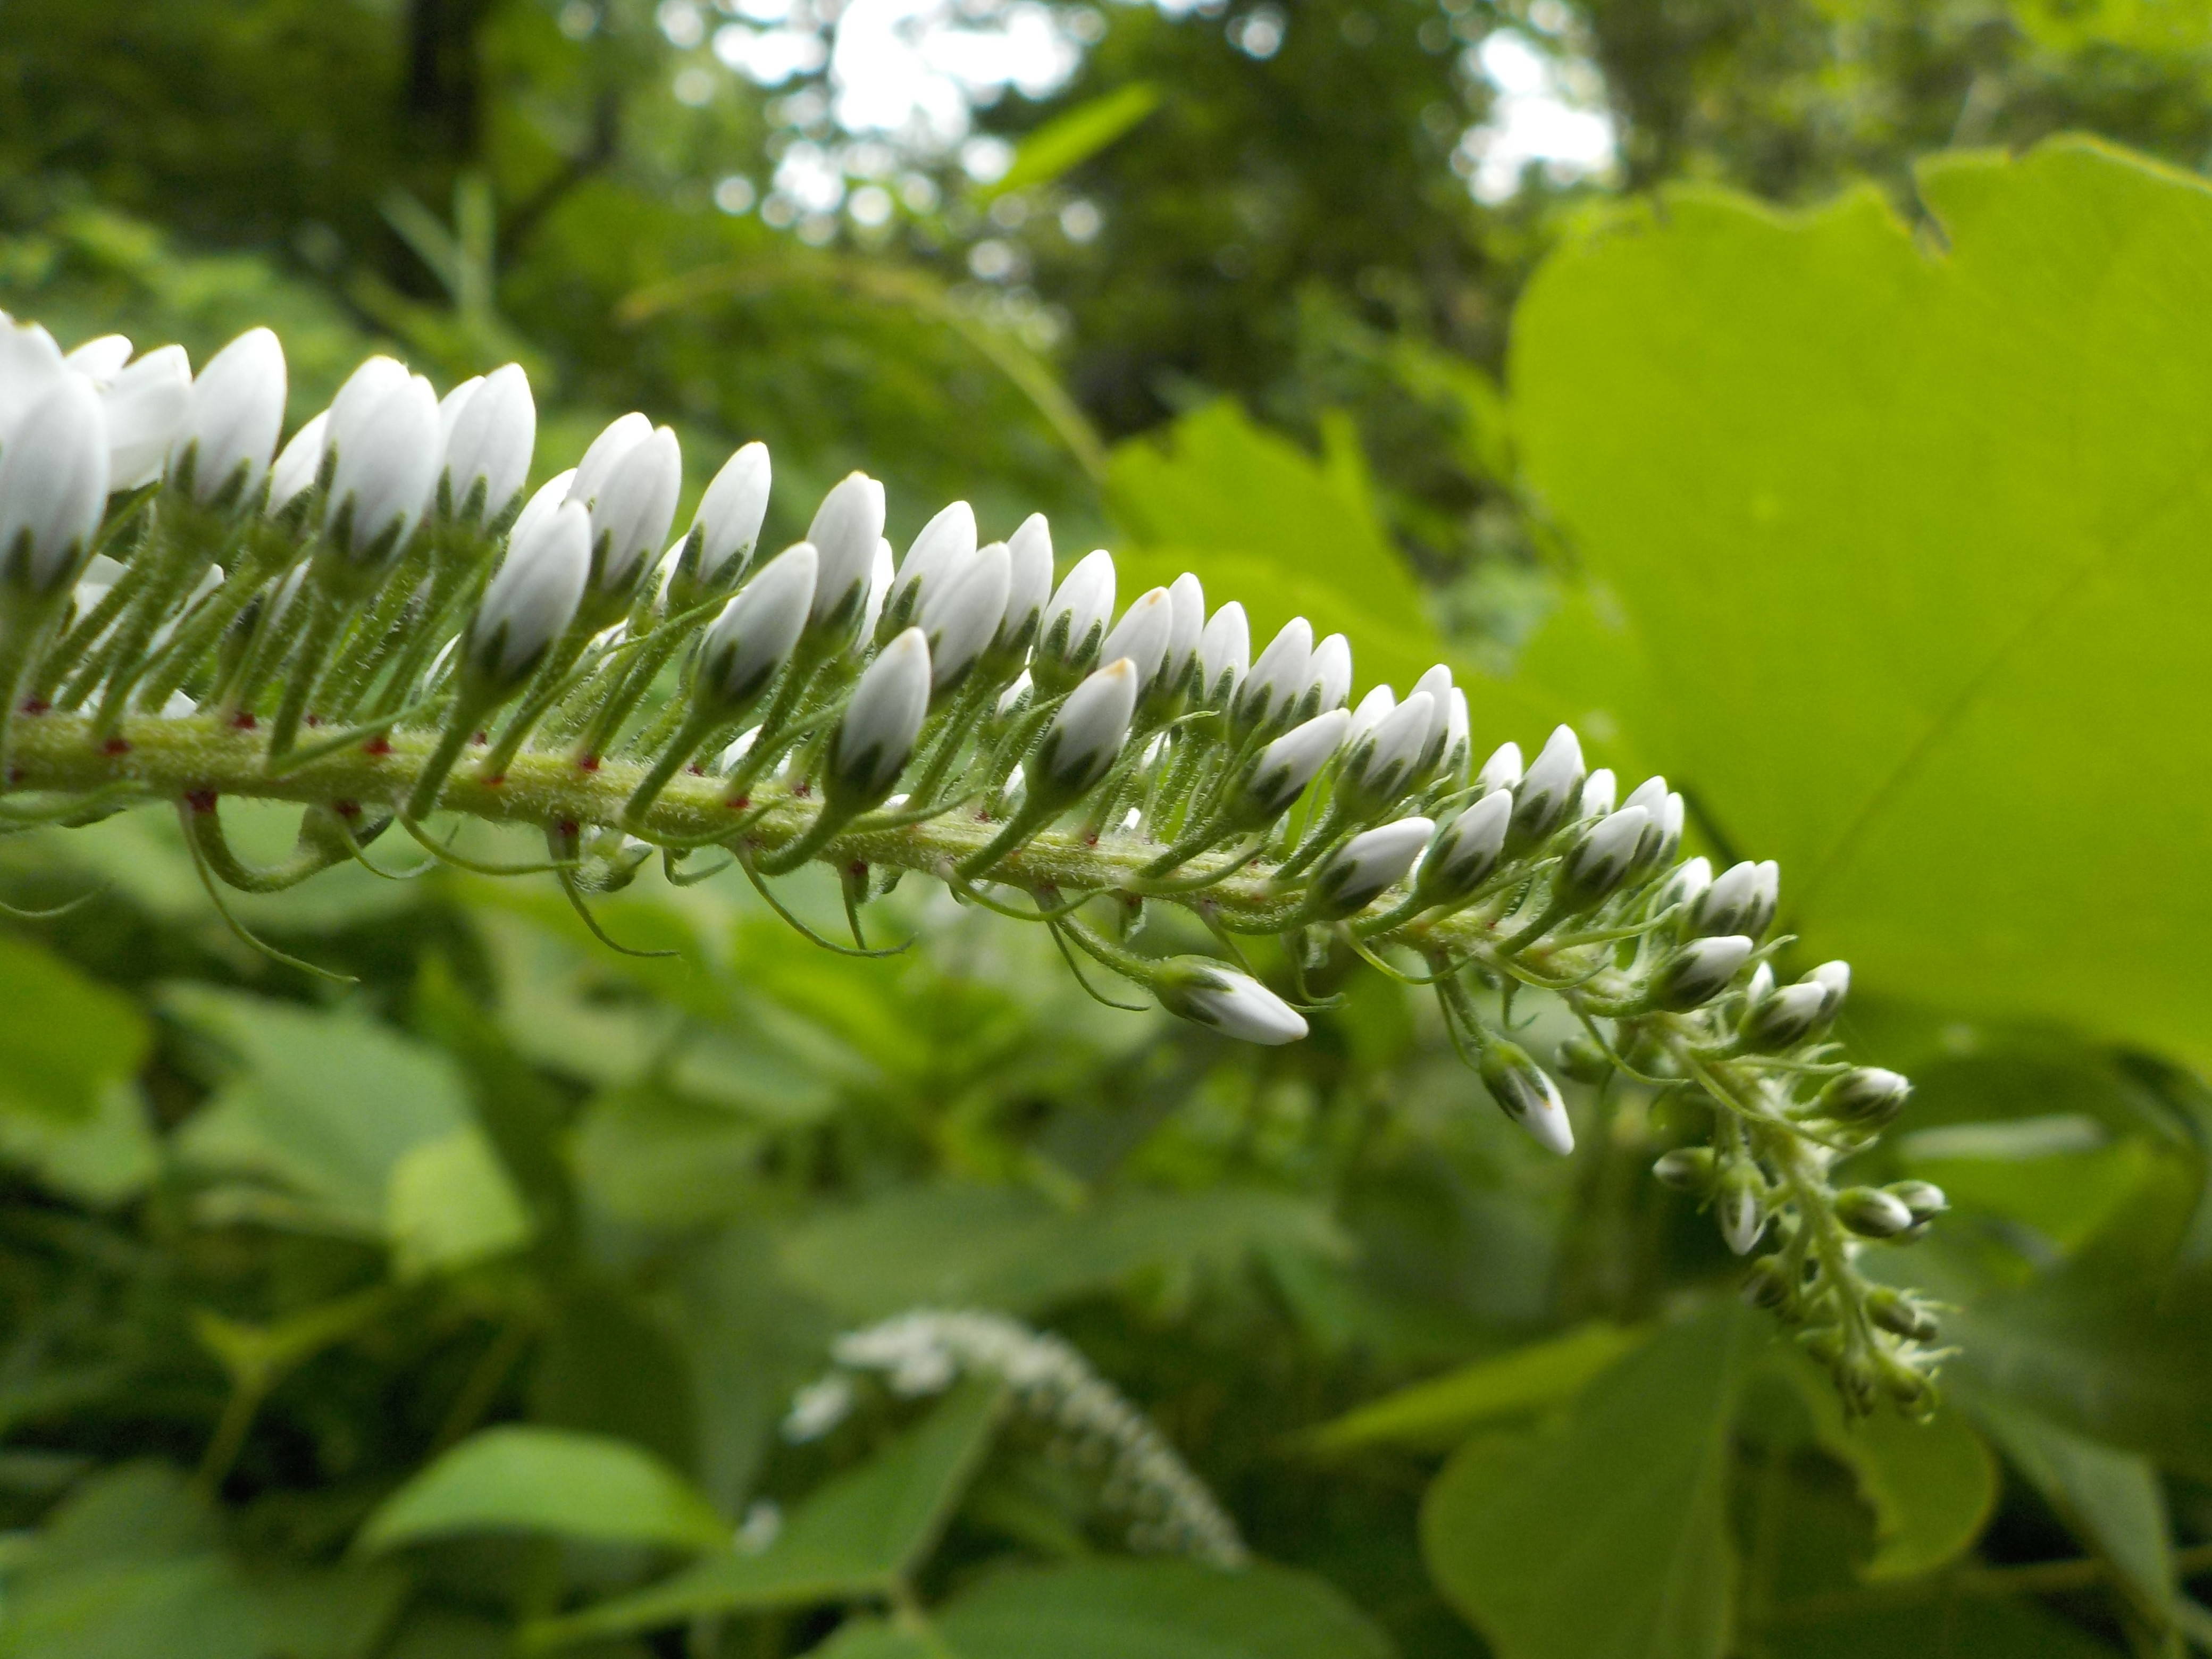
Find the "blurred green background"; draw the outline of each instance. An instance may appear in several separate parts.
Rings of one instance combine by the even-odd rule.
[[[1194,6],[1011,0],[0,0],[0,306],[74,343],[112,330],[206,354],[256,322],[283,336],[298,422],[374,349],[451,382],[516,358],[538,388],[542,478],[633,405],[678,424],[693,493],[736,442],[770,443],[775,544],[853,466],[886,480],[895,542],[963,496],[993,537],[1045,510],[1063,557],[1108,544],[1131,592],[1190,568],[1267,631],[1296,611],[1352,636],[1364,686],[1448,659],[1471,687],[1479,749],[1573,720],[1599,760],[1673,776],[1716,858],[1780,856],[1799,963],[1852,958],[1854,1054],[1914,1073],[1916,1106],[1869,1164],[1940,1181],[1957,1207],[1894,1271],[1949,1304],[1948,1404],[1931,1425],[1844,1423],[1823,1383],[1735,1298],[1711,1222],[1645,1172],[1691,1127],[1631,1088],[1574,1097],[1581,1149],[1552,1161],[1488,1104],[1425,1006],[1364,969],[1306,1044],[1262,1052],[1087,1001],[1030,929],[903,895],[907,956],[862,963],[820,953],[739,890],[641,883],[604,909],[635,959],[593,942],[550,886],[343,869],[240,911],[257,931],[359,981],[342,989],[252,956],[219,924],[161,814],[0,840],[0,1655],[434,1659],[514,1653],[1274,1658],[2173,1654],[2211,1646],[2212,1405],[2211,978],[2212,197],[2212,8],[2185,0],[1208,0]],[[918,1305],[994,1309],[1066,1336],[1184,1453],[1267,1564],[1234,1576],[1131,1554],[1093,1480],[963,1404],[874,1401],[825,1442],[794,1446],[777,1426],[839,1333]],[[709,1575],[678,1611],[625,1599],[682,1570]]]

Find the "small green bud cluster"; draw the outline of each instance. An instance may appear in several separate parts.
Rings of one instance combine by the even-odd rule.
[[[1506,1118],[1555,1153],[1573,1150],[1572,1113],[1543,1060],[1509,1036],[1510,998],[1522,986],[1559,995],[1585,1026],[1556,1064],[1580,1083],[1622,1076],[1706,1104],[1713,1145],[1662,1165],[1662,1178],[1698,1192],[1739,1253],[1771,1240],[1780,1261],[1754,1287],[1811,1334],[1840,1328],[1839,1379],[1927,1368],[1918,1336],[1879,1319],[1848,1258],[1859,1240],[1917,1237],[1941,1203],[1898,1189],[1832,1188],[1827,1161],[1869,1140],[1904,1105],[1903,1079],[1840,1063],[1826,1037],[1850,986],[1839,963],[1777,983],[1778,867],[1681,859],[1683,798],[1655,776],[1625,794],[1562,726],[1529,762],[1509,742],[1477,765],[1467,696],[1445,665],[1358,698],[1350,644],[1293,617],[1257,651],[1241,604],[1212,608],[1195,574],[1119,605],[1114,557],[1093,550],[1055,583],[1051,529],[1039,514],[986,544],[966,502],[944,507],[899,556],[886,538],[884,486],[857,471],[827,491],[800,541],[767,557],[758,544],[774,479],[763,445],[738,449],[676,534],[683,461],[672,432],[628,413],[526,499],[537,426],[527,377],[513,364],[445,393],[392,358],[370,358],[279,453],[284,356],[266,330],[244,335],[194,375],[174,347],[137,357],[115,337],[64,356],[42,329],[0,318],[0,752],[9,822],[68,821],[141,800],[172,802],[211,884],[269,892],[354,857],[396,824],[437,859],[453,856],[422,823],[441,810],[535,824],[573,902],[619,889],[657,851],[674,881],[705,878],[689,861],[715,848],[776,903],[773,879],[814,860],[839,872],[860,951],[862,908],[908,872],[1054,935],[1072,964],[1097,963],[1175,1014],[1233,1040],[1280,1045],[1307,1035],[1308,975],[1345,951],[1435,988],[1447,1030]],[[299,850],[280,866],[251,866],[227,846],[216,802],[224,793],[292,800],[304,809]],[[1180,906],[1212,930],[1228,958],[1146,955],[1138,935],[1154,906]],[[1273,985],[1241,955],[1245,937],[1273,941],[1288,969]]]

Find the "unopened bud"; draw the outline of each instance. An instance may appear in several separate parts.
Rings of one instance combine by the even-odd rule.
[[[1197,698],[1202,706],[1217,710],[1229,706],[1249,670],[1249,629],[1246,614],[1241,604],[1231,600],[1212,614],[1201,633],[1199,647],[1200,684]]]
[[[1356,822],[1387,809],[1407,793],[1429,737],[1434,703],[1425,692],[1419,692],[1370,723],[1371,729],[1352,746],[1339,780],[1338,793],[1349,816]],[[1375,702],[1372,696],[1360,705],[1364,711]],[[1389,689],[1377,688],[1386,696]]]
[[[1087,677],[1065,700],[1042,741],[1029,774],[1031,799],[1036,804],[1060,805],[1077,799],[1106,776],[1127,741],[1139,688],[1135,667],[1126,659],[1117,659]]]
[[[1259,981],[1208,957],[1185,955],[1157,963],[1152,987],[1162,1006],[1175,1014],[1245,1042],[1276,1047],[1305,1037],[1308,1024],[1297,1012]]]
[[[1876,1285],[1869,1291],[1866,1301],[1869,1315],[1876,1325],[1894,1334],[1923,1343],[1935,1341],[1940,1334],[1940,1325],[1930,1313],[1911,1296],[1887,1285]]]
[[[1835,1194],[1836,1214],[1846,1227],[1863,1237],[1877,1239],[1894,1238],[1914,1225],[1914,1217],[1902,1200],[1881,1188],[1860,1186],[1844,1188]]]
[[[1203,586],[1197,575],[1185,571],[1170,586],[1170,625],[1168,647],[1156,686],[1156,694],[1164,696],[1181,696],[1195,678],[1199,644],[1206,618]]]
[[[177,467],[190,455],[193,497],[204,505],[219,500],[250,503],[259,488],[281,428],[287,389],[284,356],[276,336],[267,328],[254,328],[234,340],[209,361],[192,386],[189,410],[175,442],[171,465]]]
[[[811,544],[800,543],[764,564],[726,605],[702,639],[693,694],[700,707],[722,719],[732,719],[747,709],[773,681],[793,653],[810,613],[817,570],[817,556]]]
[[[550,645],[568,627],[581,599],[590,563],[591,544],[588,512],[579,503],[567,503],[510,538],[507,553],[490,579],[468,632],[463,660],[478,686],[487,694],[501,695],[520,686],[535,669]]]
[[[1102,662],[1128,658],[1138,678],[1141,696],[1153,690],[1165,660],[1173,618],[1171,601],[1167,589],[1157,586],[1139,596],[1106,635],[1098,653]]]
[[[920,628],[910,628],[894,639],[864,671],[831,739],[825,788],[830,800],[845,811],[866,811],[881,803],[890,793],[910,757],[928,706],[931,678],[928,647]]]
[[[1757,1309],[1775,1310],[1785,1306],[1794,1295],[1788,1270],[1778,1255],[1767,1255],[1753,1263],[1746,1275],[1741,1291],[1746,1304]]]
[[[1601,768],[1592,772],[1585,781],[1578,801],[1576,816],[1581,819],[1606,817],[1615,810],[1617,803],[1617,777],[1611,769]]]
[[[1923,1223],[1945,1212],[1949,1207],[1948,1196],[1940,1187],[1923,1180],[1910,1179],[1887,1184],[1885,1190],[1905,1206],[1914,1223]]]
[[[1293,803],[1340,744],[1350,716],[1340,708],[1314,717],[1270,743],[1253,763],[1232,816],[1240,826],[1255,827],[1276,818]]]
[[[1435,825],[1426,817],[1412,817],[1356,835],[1326,860],[1313,879],[1307,902],[1308,912],[1317,919],[1336,919],[1355,915],[1404,878],[1428,842]]]
[[[1600,903],[1619,888],[1632,865],[1650,819],[1644,808],[1633,805],[1609,814],[1584,833],[1567,854],[1562,867],[1560,896],[1577,910],[1588,909]]]
[[[1911,1092],[1910,1080],[1896,1072],[1877,1067],[1859,1067],[1843,1074],[1827,1085],[1818,1098],[1817,1108],[1820,1114],[1840,1122],[1877,1127],[1890,1122],[1903,1110]]]
[[[924,592],[919,620],[929,641],[934,690],[940,695],[958,684],[996,635],[1004,614],[1011,579],[1011,558],[1005,544],[994,544],[975,554]]]
[[[1614,1069],[1614,1062],[1605,1049],[1586,1035],[1568,1037],[1559,1044],[1557,1057],[1558,1070],[1572,1080],[1592,1087],[1602,1084]]]
[[[1310,678],[1313,644],[1311,624],[1301,616],[1286,623],[1254,663],[1238,689],[1231,710],[1233,726],[1240,732],[1264,731],[1285,722],[1304,691]]]
[[[22,422],[0,453],[0,575],[21,592],[40,596],[63,591],[74,582],[89,556],[107,496],[110,480],[109,453],[100,399],[84,379],[64,373],[27,410]],[[0,686],[0,696],[12,696],[15,688]]]
[[[1041,636],[1030,665],[1041,685],[1055,692],[1079,678],[1100,660],[1099,650],[1114,607],[1116,584],[1115,566],[1109,553],[1097,549],[1079,562],[1053,594],[1044,611]]]
[[[1732,1251],[1740,1255],[1747,1255],[1756,1245],[1765,1224],[1766,1183],[1755,1165],[1745,1159],[1731,1163],[1719,1176],[1716,1188],[1716,1209],[1723,1237]]]
[[[1655,1009],[1680,1012],[1703,1006],[1726,988],[1755,948],[1750,939],[1738,934],[1717,938],[1695,939],[1674,954],[1659,969],[1646,995]]]
[[[1327,636],[1315,647],[1308,665],[1307,684],[1297,707],[1299,711],[1323,712],[1343,706],[1347,700],[1353,677],[1352,656],[1348,641],[1341,633]]]
[[[1517,786],[1523,774],[1523,758],[1518,744],[1510,741],[1500,745],[1486,760],[1477,776],[1476,785],[1486,795],[1500,791],[1510,791]]]
[[[1741,1039],[1744,1048],[1753,1053],[1780,1053],[1804,1041],[1823,1027],[1828,992],[1820,983],[1801,981],[1774,992],[1753,1006],[1741,1024]]]
[[[819,562],[809,627],[814,632],[842,640],[855,629],[866,606],[884,519],[884,486],[868,476],[855,471],[830,489],[814,515],[805,540],[816,549]]]
[[[1422,862],[1417,879],[1417,891],[1431,903],[1450,903],[1469,897],[1494,869],[1503,849],[1512,811],[1511,793],[1503,791],[1485,796],[1444,825]]]
[[[1557,728],[1516,788],[1516,804],[1510,838],[1515,846],[1528,847],[1542,842],[1570,817],[1577,804],[1584,776],[1584,763],[1577,734],[1565,725]]]
[[[1670,1188],[1702,1197],[1711,1190],[1717,1166],[1717,1156],[1710,1146],[1677,1148],[1662,1155],[1654,1164],[1652,1172],[1656,1178]]]
[[[331,538],[343,554],[356,562],[373,562],[391,557],[407,539],[428,501],[441,457],[437,401],[426,379],[404,374],[381,396],[361,407],[359,418],[341,428],[335,404],[330,436],[336,459],[325,519]]]
[[[914,538],[903,560],[898,562],[880,624],[896,632],[917,619],[931,592],[950,574],[963,567],[974,556],[979,543],[972,507],[964,501],[955,501],[937,513]]]
[[[452,507],[457,513],[477,512],[486,522],[496,522],[506,514],[526,483],[534,451],[537,422],[534,401],[525,370],[511,362],[492,372],[479,381],[445,427],[441,474]]]
[[[1479,1073],[1490,1094],[1509,1118],[1548,1150],[1563,1156],[1572,1152],[1574,1143],[1571,1126],[1555,1082],[1520,1046],[1503,1038],[1487,1042],[1482,1050]]]
[[[767,446],[756,441],[738,449],[718,471],[702,495],[690,530],[699,538],[694,581],[698,587],[710,592],[739,580],[749,568],[756,549],[772,489],[772,462]]]
[[[1048,526],[1042,514],[1031,514],[1009,539],[1010,577],[1008,602],[993,649],[1008,654],[1025,650],[1035,640],[1052,591],[1054,567]]]

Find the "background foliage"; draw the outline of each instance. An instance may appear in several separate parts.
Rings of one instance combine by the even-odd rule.
[[[1555,1164],[1504,1123],[1396,988],[1364,975],[1306,1045],[1262,1054],[1086,1002],[1024,931],[915,900],[914,951],[884,963],[827,958],[737,892],[641,884],[605,908],[617,938],[681,953],[647,963],[596,945],[551,891],[441,875],[397,886],[347,869],[244,911],[255,928],[359,977],[343,994],[240,951],[158,817],[0,842],[10,903],[89,902],[0,937],[2,1653],[472,1656],[530,1642],[623,1654],[1452,1656],[2169,1653],[2212,1638],[2212,1352],[2203,885],[2206,477],[2212,17],[2195,4],[1698,0],[965,6],[941,27],[1052,31],[1067,73],[1034,97],[978,83],[937,144],[841,125],[831,47],[870,8],[481,0],[173,0],[160,8],[0,0],[0,305],[76,341],[112,329],[206,352],[255,321],[283,333],[301,419],[379,345],[447,380],[518,356],[542,388],[544,473],[632,404],[678,421],[695,480],[744,438],[775,449],[771,538],[795,536],[826,483],[855,465],[888,481],[896,539],[961,495],[994,535],[1045,509],[1066,553],[1109,539],[1138,584],[1193,568],[1267,628],[1297,611],[1352,635],[1364,678],[1406,683],[1439,653],[1478,674],[1477,737],[1531,738],[1571,718],[1605,760],[1674,775],[1716,855],[1779,856],[1802,960],[1855,959],[1854,1048],[1920,1084],[1881,1172],[1939,1181],[1959,1207],[1908,1266],[1953,1304],[1952,1402],[1931,1425],[1845,1423],[1815,1373],[1736,1304],[1711,1225],[1644,1174],[1676,1129],[1632,1091],[1575,1101],[1583,1151]],[[996,1423],[988,1389],[870,1411],[823,1444],[791,1445],[776,1427],[837,1332],[921,1304],[995,1308],[1062,1333],[1152,1416],[1227,1504],[1264,1564],[1237,1574],[1129,1554],[1082,1480]],[[1610,172],[1484,171],[1509,102],[1504,45],[1604,107],[1619,148]]]

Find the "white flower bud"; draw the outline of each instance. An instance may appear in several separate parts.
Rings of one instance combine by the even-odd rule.
[[[535,447],[537,420],[534,399],[524,369],[509,362],[479,381],[455,410],[446,430],[441,473],[455,511],[464,511],[479,485],[483,491],[481,512],[484,520],[495,521],[506,512],[526,482]]]
[[[1427,843],[1436,826],[1427,817],[1411,817],[1358,834],[1326,860],[1314,879],[1307,903],[1315,915],[1333,918],[1348,916],[1364,908],[1406,875]]]
[[[573,472],[569,499],[580,501],[589,507],[611,477],[617,464],[634,448],[653,434],[653,422],[642,412],[632,410],[610,423],[593,439]]]
[[[768,446],[756,441],[736,450],[714,476],[702,497],[690,529],[700,537],[696,580],[702,586],[725,585],[743,574],[755,550],[771,491],[772,469]]]
[[[601,594],[625,594],[644,567],[645,559],[669,536],[681,487],[681,453],[673,431],[664,425],[621,453],[605,473],[602,482],[589,501],[596,561],[593,585]],[[568,500],[580,501],[581,466],[576,481],[572,481]]]
[[[70,374],[62,355],[48,331],[40,325],[11,321],[0,313],[0,452],[12,441],[32,408]],[[124,356],[128,358],[129,341],[122,341]]]
[[[1488,1091],[1507,1116],[1546,1149],[1562,1156],[1572,1152],[1573,1131],[1555,1082],[1518,1044],[1498,1038],[1485,1044],[1479,1072]]]
[[[1297,1011],[1255,979],[1205,957],[1185,956],[1158,963],[1153,989],[1164,1009],[1244,1042],[1276,1047],[1302,1039],[1309,1033],[1306,1021]]]
[[[325,410],[305,423],[280,453],[271,469],[267,510],[271,514],[282,512],[314,483],[326,451],[330,410]]]
[[[1032,795],[1038,803],[1063,804],[1080,797],[1106,775],[1126,742],[1139,686],[1134,665],[1124,658],[1115,659],[1088,676],[1064,701],[1039,746],[1030,774]]]
[[[1011,574],[1007,608],[994,647],[1009,652],[1022,648],[1034,637],[1052,592],[1054,565],[1048,526],[1042,514],[1031,514],[1008,541]]]
[[[1756,939],[1759,931],[1751,925],[1757,910],[1761,880],[1759,864],[1742,860],[1714,879],[1691,905],[1686,921],[1686,932],[1695,935],[1743,933]]]
[[[1398,706],[1394,689],[1386,684],[1374,686],[1352,710],[1346,739],[1346,746],[1356,749],[1363,738]]]
[[[1271,820],[1287,810],[1341,744],[1351,718],[1343,709],[1335,709],[1316,716],[1270,743],[1255,760],[1247,775],[1236,817],[1240,824],[1254,826]]]
[[[1614,811],[1617,801],[1617,779],[1612,769],[1601,768],[1591,773],[1584,783],[1579,797],[1576,816],[1579,818],[1602,817]]]
[[[550,645],[569,626],[580,601],[588,574],[592,545],[589,514],[580,502],[564,502],[511,537],[507,554],[488,585],[468,633],[465,660],[471,672],[493,690],[503,691],[520,683],[533,671]]]
[[[817,581],[817,556],[810,544],[799,543],[763,565],[724,608],[702,637],[694,696],[733,719],[764,691],[790,657],[806,623]]]
[[[1097,659],[1097,647],[1114,610],[1116,573],[1110,555],[1102,548],[1082,558],[1059,586],[1045,608],[1036,660],[1037,666],[1066,673],[1078,672]]]
[[[1199,647],[1200,682],[1197,698],[1206,708],[1219,709],[1228,706],[1249,670],[1249,632],[1247,617],[1241,603],[1231,601],[1212,614],[1202,632]]]
[[[1158,683],[1164,693],[1182,692],[1196,663],[1199,643],[1206,620],[1203,586],[1196,574],[1187,572],[1179,575],[1169,588],[1171,617],[1168,646]]]
[[[1756,966],[1745,988],[1745,1000],[1747,1006],[1759,1003],[1774,991],[1777,981],[1771,961],[1761,961]]]
[[[929,650],[921,628],[909,628],[894,639],[863,671],[830,744],[826,784],[830,799],[846,810],[866,811],[887,798],[910,757],[928,707],[931,680]]]
[[[1816,966],[1805,976],[1807,980],[1822,986],[1824,995],[1821,1018],[1823,1021],[1832,1020],[1839,1012],[1849,994],[1851,975],[1848,963],[1839,960],[1832,960]]]
[[[1835,1195],[1836,1215],[1850,1231],[1863,1237],[1879,1239],[1895,1237],[1914,1226],[1914,1218],[1908,1206],[1893,1194],[1876,1188],[1860,1186],[1844,1188]]]
[[[1011,556],[1006,544],[994,544],[975,553],[924,590],[919,620],[929,643],[933,691],[941,692],[957,684],[994,638],[1004,615],[1011,579]]]
[[[337,455],[325,523],[343,552],[351,558],[377,557],[395,551],[410,532],[428,501],[440,460],[436,398],[426,379],[408,375],[372,403],[349,407],[343,431],[337,406],[333,406],[331,441]]]
[[[1771,924],[1778,907],[1779,888],[1779,862],[1771,860],[1759,862],[1743,930],[1754,938],[1763,937]]]
[[[1716,1197],[1716,1210],[1723,1238],[1735,1255],[1747,1255],[1756,1245],[1765,1226],[1765,1182],[1756,1169],[1746,1162],[1733,1164],[1720,1176]]]
[[[865,610],[884,521],[884,493],[880,482],[855,471],[830,489],[814,515],[806,540],[816,548],[820,562],[809,627],[821,630],[838,623],[849,629]]]
[[[1584,765],[1577,734],[1565,725],[1557,727],[1535,762],[1529,768],[1516,790],[1516,803],[1511,830],[1512,839],[1524,846],[1542,841],[1565,822],[1575,806],[1584,776]]]
[[[1517,787],[1523,775],[1522,754],[1517,744],[1510,741],[1500,745],[1485,763],[1475,781],[1486,795],[1498,791],[1510,791]]]
[[[1450,776],[1455,786],[1464,780],[1467,763],[1471,751],[1471,717],[1465,690],[1454,685],[1448,695],[1445,705],[1445,722],[1442,755],[1435,764]]]
[[[234,490],[234,500],[249,501],[258,489],[281,429],[287,389],[285,359],[276,337],[264,326],[246,331],[212,357],[192,386],[187,415],[176,440],[171,465],[175,467],[188,452],[192,457],[192,494],[198,501],[207,504],[228,488]]]
[[[977,532],[973,510],[966,501],[955,501],[936,514],[915,538],[903,561],[898,566],[887,605],[891,614],[912,618],[927,601],[931,585],[949,572],[964,566],[978,550]]]
[[[1299,705],[1321,712],[1345,705],[1353,680],[1352,654],[1347,640],[1342,634],[1334,634],[1322,640],[1314,649],[1308,665],[1308,684]]]
[[[1142,691],[1153,690],[1164,664],[1173,620],[1171,602],[1167,589],[1157,586],[1139,596],[1106,635],[1098,653],[1103,662],[1126,657],[1132,662]]]
[[[182,347],[172,345],[156,349],[108,376],[93,377],[100,398],[109,446],[110,489],[118,491],[134,489],[155,480],[191,409],[191,380],[189,360]]]
[[[1682,1012],[1701,1006],[1724,990],[1756,947],[1749,938],[1741,935],[1726,935],[1693,939],[1662,965],[1649,990],[1648,1000],[1655,1008]]]
[[[1263,651],[1239,686],[1232,709],[1232,723],[1241,730],[1263,729],[1285,719],[1305,690],[1310,678],[1313,644],[1311,624],[1301,616],[1286,624]]]
[[[1790,1048],[1818,1032],[1826,1023],[1829,988],[1808,978],[1755,1000],[1743,1022],[1741,1035],[1744,1048],[1754,1053],[1777,1053]]]
[[[1424,898],[1438,904],[1467,898],[1493,871],[1502,853],[1511,815],[1512,799],[1509,792],[1501,790],[1484,796],[1443,826],[1421,862],[1417,889]]]
[[[109,494],[110,456],[101,402],[87,379],[65,374],[53,381],[44,396],[30,404],[0,456],[0,573],[9,585],[34,595],[49,595],[73,583],[88,556]],[[13,687],[0,687],[0,695],[13,695]]]
[[[1413,686],[1413,693],[1425,693],[1431,699],[1431,714],[1429,732],[1417,759],[1414,773],[1418,778],[1425,779],[1443,760],[1449,724],[1450,696],[1454,688],[1449,666],[1438,663],[1425,672]]]
[[[1654,914],[1663,912],[1677,905],[1692,906],[1711,885],[1712,875],[1710,861],[1702,855],[1687,860],[1671,875],[1661,890],[1654,905]]]
[[[131,360],[134,345],[129,337],[117,332],[92,338],[68,353],[61,361],[79,373],[93,380],[96,386],[112,380]]]
[[[1858,1067],[1837,1078],[1823,1090],[1817,1102],[1820,1111],[1839,1122],[1878,1127],[1891,1121],[1901,1112],[1911,1092],[1910,1080],[1896,1072],[1877,1067]]]
[[[1607,815],[1583,834],[1566,856],[1561,872],[1562,894],[1579,907],[1586,908],[1601,902],[1620,886],[1632,866],[1650,818],[1644,807],[1630,806]]]
[[[873,636],[896,575],[896,557],[888,538],[879,537],[871,564],[867,587],[857,633],[863,639]]]
[[[1368,738],[1352,745],[1339,785],[1354,816],[1364,817],[1385,808],[1407,793],[1413,771],[1429,738],[1433,707],[1429,693],[1419,690],[1376,722]]]

